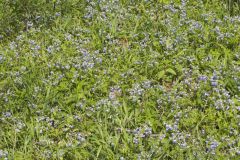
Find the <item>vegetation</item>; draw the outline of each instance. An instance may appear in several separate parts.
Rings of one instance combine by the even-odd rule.
[[[172,1],[162,0],[138,0],[134,1],[122,0],[45,0],[5,0],[0,2],[0,159],[61,159],[121,159],[239,159],[240,155],[240,32],[239,0],[197,0],[193,1],[181,0]]]

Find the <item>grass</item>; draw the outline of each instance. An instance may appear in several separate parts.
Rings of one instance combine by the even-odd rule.
[[[227,14],[227,8],[221,3],[199,1],[176,1],[172,4],[168,1],[73,1],[66,2],[50,1],[45,4],[45,0],[35,4],[26,1],[28,12],[23,14],[15,14],[19,12],[26,12],[15,8],[8,12],[0,11],[0,17],[4,17],[1,22],[0,51],[0,159],[118,159],[122,160],[127,159],[239,159],[240,151],[239,135],[240,77],[239,59],[240,55],[240,17]],[[14,7],[9,3],[3,8]],[[31,11],[31,5],[36,8],[35,12]],[[48,5],[48,10],[44,10],[44,5]],[[39,20],[35,19],[41,12]]]
[[[228,0],[226,1],[227,3],[228,10],[231,16],[232,15],[237,12],[236,11],[237,9],[239,15],[240,5],[240,1],[238,0]]]

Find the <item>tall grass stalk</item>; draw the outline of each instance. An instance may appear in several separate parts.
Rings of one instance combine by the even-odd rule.
[[[237,14],[239,14],[240,12],[240,0],[226,0],[228,10],[231,16]]]

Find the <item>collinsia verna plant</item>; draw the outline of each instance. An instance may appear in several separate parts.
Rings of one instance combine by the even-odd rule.
[[[0,45],[0,159],[141,159],[239,159],[240,155],[240,52],[240,16],[236,14],[228,14],[225,1],[183,0],[175,1],[171,0],[155,1],[90,0],[84,1],[73,0],[65,1],[28,1],[24,2],[16,1],[0,2],[0,23]]]

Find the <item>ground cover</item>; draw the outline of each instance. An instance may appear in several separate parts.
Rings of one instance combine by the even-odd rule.
[[[172,1],[126,1],[122,0],[104,1],[71,1],[65,4],[58,1],[48,2],[48,10],[34,6],[29,7],[28,13],[21,15],[15,15],[14,11],[22,12],[15,5],[15,10],[6,7],[12,17],[10,22],[3,11],[0,15],[6,19],[2,23],[0,41],[0,159],[139,159],[238,159],[240,155],[240,96],[240,16],[229,14],[227,7],[222,1]],[[39,12],[30,12],[31,7]]]

